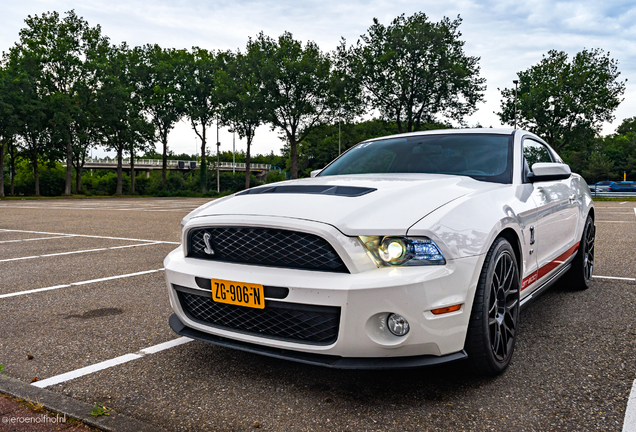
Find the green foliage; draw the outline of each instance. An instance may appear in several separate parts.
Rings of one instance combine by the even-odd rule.
[[[503,123],[513,125],[516,113],[517,125],[533,132],[545,139],[558,152],[565,149],[578,150],[599,132],[603,122],[614,120],[613,113],[622,100],[621,97],[625,90],[625,81],[618,81],[619,74],[616,60],[610,58],[609,54],[599,49],[579,51],[570,61],[566,52],[553,50],[547,53],[538,64],[518,73],[519,81],[516,103],[514,87],[501,90],[502,97],[501,112],[497,113]]]
[[[102,405],[95,403],[95,405],[92,409],[90,415],[96,417],[101,416],[105,416],[110,415],[110,412],[112,409]]]
[[[285,174],[282,170],[273,170],[268,172],[265,178],[265,183],[273,183],[282,181],[287,180],[287,178]]]
[[[139,84],[138,77],[141,59],[139,50],[130,50],[125,43],[117,47],[113,46],[108,54],[108,64],[100,71],[103,84],[97,93],[96,99],[101,138],[106,149],[116,151],[118,159],[118,169],[117,194],[122,194],[123,188],[121,173],[121,160],[125,151],[132,156],[138,152],[148,150],[154,136],[155,130],[154,125],[147,121],[143,113],[143,106],[141,95],[135,90]]]
[[[248,41],[248,51],[261,62],[259,68],[265,96],[265,108],[268,120],[274,128],[278,128],[285,134],[290,150],[291,166],[290,170],[292,178],[298,178],[298,164],[297,145],[316,127],[329,122],[337,115],[339,103],[333,92],[332,60],[328,54],[322,52],[316,43],[309,41],[305,45],[294,39],[291,33],[286,32],[277,39],[273,39],[260,33],[255,40]]]
[[[60,163],[46,163],[40,159],[39,163],[40,195],[45,196],[58,196],[64,194],[65,180],[65,170]],[[17,171],[15,181],[15,193],[19,195],[36,195],[35,190],[35,178],[32,166],[30,162],[23,159],[18,162],[17,167]]]
[[[447,127],[444,118],[462,123],[482,99],[486,81],[480,77],[479,58],[466,55],[459,30],[461,18],[431,22],[425,14],[400,15],[385,27],[376,19],[356,44],[348,48],[343,39],[335,52],[325,53],[313,42],[302,43],[287,32],[274,39],[262,34],[248,41],[244,52],[164,49],[155,44],[130,49],[125,43],[113,47],[98,25],[92,27],[72,10],[63,15],[53,12],[28,17],[15,45],[0,60],[0,144],[3,150],[0,188],[9,192],[13,181],[17,195],[58,195],[72,192],[112,196],[134,188],[136,193],[154,195],[216,195],[216,173],[205,168],[190,172],[152,171],[148,179],[142,170],[132,179],[121,166],[117,172],[101,170],[92,172],[80,169],[89,149],[98,146],[117,152],[119,158],[145,153],[145,157],[179,160],[195,160],[190,154],[173,155],[168,148],[168,134],[180,118],[187,118],[200,140],[204,167],[216,159],[206,130],[218,121],[248,140],[247,152],[221,152],[221,162],[266,163],[290,172],[293,177],[310,175],[310,171],[324,167],[338,155],[338,119],[341,123],[340,150],[344,151],[362,140],[408,131]],[[585,50],[570,58],[563,52],[551,51],[537,64],[519,73],[519,99],[515,102],[514,89],[502,89],[501,121],[512,125],[516,112],[519,125],[544,137],[576,171],[585,174],[587,181],[627,177],[636,180],[636,117],[625,119],[613,136],[598,137],[602,122],[611,121],[625,91],[625,81],[619,81],[617,62],[601,49]],[[264,123],[280,131],[286,141],[281,155],[250,155],[255,129]],[[264,181],[251,173],[221,173],[221,193],[229,193]],[[362,113],[379,113],[383,120],[355,121]],[[283,172],[271,171],[264,180],[270,182],[286,179]],[[69,183],[73,171],[76,176],[75,186]],[[154,144],[161,143],[159,154]]]
[[[184,78],[186,60],[188,57],[185,50],[163,49],[158,45],[146,45],[142,48],[135,48],[140,58],[140,63],[137,71],[139,84],[138,88],[142,95],[141,99],[144,111],[148,113],[155,128],[155,139],[162,144],[162,157],[167,159],[168,145],[168,134],[184,114],[184,100],[180,92],[180,83]],[[162,172],[162,184],[166,182],[167,169]]]
[[[608,156],[601,154],[595,152],[591,154],[588,160],[588,169],[584,170],[582,174],[585,178],[598,179],[607,179],[611,178],[614,171],[614,163],[610,160]]]
[[[462,123],[464,117],[476,111],[476,104],[484,99],[485,78],[479,77],[479,58],[466,55],[463,50],[464,42],[459,31],[461,19],[451,20],[445,17],[439,23],[430,22],[424,13],[416,13],[408,18],[401,14],[385,27],[375,17],[373,24],[347,54],[356,78],[364,89],[371,107],[378,110],[384,119],[395,122],[400,133],[419,130],[422,123],[440,122],[439,117],[451,119]]]
[[[207,128],[211,126],[214,120],[218,120],[218,113],[220,105],[216,80],[222,63],[215,52],[195,47],[191,53],[183,53],[184,71],[180,85],[181,90],[180,95],[183,104],[184,114],[189,120],[194,131],[201,141],[201,155],[206,155],[207,137]],[[200,170],[202,192],[206,193],[207,177],[207,170],[203,159],[204,169]]]
[[[616,131],[617,136],[618,135],[626,135],[630,133],[636,133],[636,117],[630,117],[632,118],[627,118],[623,120],[623,122],[619,126]]]

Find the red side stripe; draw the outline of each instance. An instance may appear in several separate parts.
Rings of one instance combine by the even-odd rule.
[[[578,242],[565,252],[549,263],[546,264],[530,275],[523,279],[522,283],[521,290],[523,290],[533,283],[547,274],[563,263],[577,251],[580,244],[580,242]]]

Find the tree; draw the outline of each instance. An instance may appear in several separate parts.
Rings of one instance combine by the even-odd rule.
[[[334,93],[334,82],[332,72],[332,61],[329,55],[322,53],[316,43],[308,41],[303,48],[302,42],[294,40],[292,34],[286,32],[275,40],[260,33],[256,39],[248,41],[248,51],[262,59],[260,68],[265,94],[265,104],[268,121],[283,132],[290,149],[292,178],[298,178],[298,161],[297,146],[314,128],[331,121],[337,115],[338,101]]]
[[[630,117],[632,118],[627,118],[623,120],[616,130],[616,134],[619,135],[626,135],[629,133],[636,133],[636,117]]]
[[[78,93],[82,87],[87,85],[85,81],[90,79],[90,72],[86,65],[87,59],[91,57],[89,51],[102,48],[108,44],[108,39],[102,36],[100,26],[91,28],[83,18],[78,17],[72,9],[62,19],[56,11],[28,17],[25,21],[27,26],[20,31],[20,40],[13,49],[29,53],[30,57],[36,62],[41,74],[38,84],[46,95],[52,108],[51,124],[54,129],[54,136],[61,140],[66,162],[66,179],[65,194],[70,196],[71,190],[73,159],[73,145],[76,137],[78,117],[84,107],[77,98],[82,99]]]
[[[516,117],[518,126],[542,136],[557,152],[575,145],[578,141],[588,139],[590,135],[600,131],[603,122],[611,122],[614,118],[614,111],[622,101],[621,97],[625,90],[625,81],[619,81],[618,63],[600,48],[578,52],[570,61],[566,52],[553,50],[547,53],[538,64],[518,73],[519,85],[515,105],[515,88],[507,88],[500,90],[502,95],[501,111],[497,113],[502,123],[513,125]]]
[[[225,67],[220,70],[217,78],[218,93],[223,105],[220,111],[222,122],[230,127],[230,130],[236,132],[241,139],[245,138],[247,142],[247,150],[245,156],[245,189],[249,188],[251,176],[250,172],[251,154],[251,147],[256,130],[266,119],[264,86],[259,69],[262,60],[263,52],[249,41],[246,55],[239,52],[235,54],[227,53],[223,54],[225,58]]]
[[[155,127],[155,139],[162,144],[162,187],[166,185],[168,145],[168,135],[183,115],[183,99],[179,97],[180,83],[184,77],[184,67],[187,56],[186,50],[162,49],[159,45],[155,44],[136,49],[141,51],[142,61],[140,73],[141,86],[139,90],[141,94],[145,112],[149,115],[151,120]]]
[[[214,52],[195,47],[192,53],[187,55],[184,70],[184,76],[181,85],[181,92],[184,114],[189,120],[194,131],[201,141],[201,165],[200,169],[201,191],[205,194],[207,187],[207,167],[206,158],[207,128],[211,126],[214,120],[218,120],[219,101],[217,93],[216,78],[219,67],[218,59]]]
[[[39,171],[40,158],[51,157],[51,154],[56,155],[52,146],[53,133],[51,129],[52,105],[49,97],[39,84],[42,79],[42,75],[38,60],[31,52],[13,48],[4,60],[7,65],[8,80],[4,83],[10,83],[9,99],[13,109],[15,121],[13,125],[15,132],[21,139],[21,143],[24,149],[24,153],[31,163],[33,171],[35,184],[35,195],[40,196]],[[11,157],[15,150],[10,148],[9,152]]]
[[[452,21],[445,17],[438,23],[430,22],[425,14],[417,13],[410,17],[398,16],[386,27],[375,18],[373,24],[349,52],[349,60],[372,108],[377,110],[383,118],[397,123],[399,133],[419,130],[421,124],[442,121],[439,116],[457,121],[462,124],[464,117],[474,112],[477,103],[484,100],[485,79],[479,77],[479,58],[466,55],[463,50],[464,42],[458,29],[461,23],[460,17]]]
[[[97,109],[98,121],[101,126],[101,137],[107,150],[117,151],[117,183],[116,194],[122,194],[122,177],[123,153],[128,152],[131,157],[131,193],[134,193],[134,157],[137,150],[143,151],[154,135],[153,125],[144,118],[139,94],[135,91],[136,85],[134,78],[137,73],[134,68],[138,67],[139,58],[125,43],[117,47],[112,47],[108,60],[108,66],[103,69],[101,79],[102,85],[98,91],[97,98]]]
[[[5,64],[7,62],[3,61],[0,64],[0,197],[4,197],[4,167],[5,151],[13,140],[15,135],[15,123],[16,119],[14,115],[14,109],[12,103],[12,96],[10,93],[13,87],[10,81],[8,70]]]
[[[600,180],[607,179],[611,178],[614,171],[614,163],[605,155],[601,154],[597,152],[593,152],[588,160],[588,168],[583,171],[583,176],[588,179],[595,180]]]

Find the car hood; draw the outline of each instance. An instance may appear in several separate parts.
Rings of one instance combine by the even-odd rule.
[[[302,219],[325,223],[334,226],[346,235],[404,235],[411,226],[438,208],[465,195],[505,186],[500,184],[480,182],[468,177],[447,175],[423,174],[377,175],[379,174],[318,177],[281,182],[251,189],[207,204],[192,212],[186,219],[203,217],[237,215],[263,216]]]

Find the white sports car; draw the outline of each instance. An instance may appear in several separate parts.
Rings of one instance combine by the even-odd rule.
[[[187,215],[182,222],[182,246],[165,258],[166,281],[174,314],[168,320],[176,333],[206,342],[285,359],[332,367],[376,369],[418,367],[467,358],[477,373],[500,374],[509,364],[516,340],[520,308],[562,276],[577,290],[589,287],[594,263],[594,205],[586,182],[571,170],[545,142],[527,131],[507,129],[463,129],[410,133],[368,140],[351,148],[312,178],[265,185],[210,202]]]

